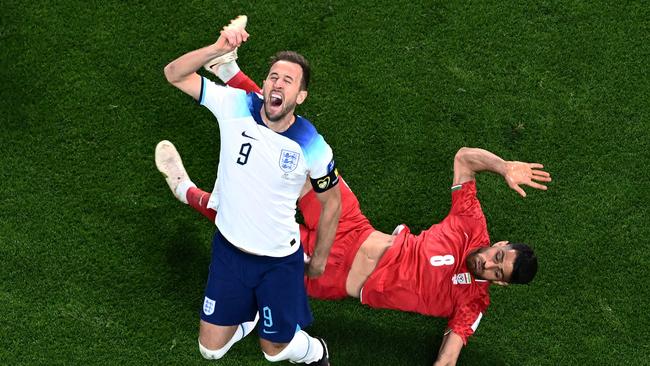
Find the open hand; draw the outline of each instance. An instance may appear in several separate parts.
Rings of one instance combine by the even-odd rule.
[[[549,173],[539,169],[543,169],[543,165],[538,163],[529,163],[514,161],[506,161],[506,169],[504,177],[509,187],[518,192],[522,197],[526,197],[526,192],[519,186],[522,184],[541,190],[547,190],[546,186],[537,182],[549,182],[552,180]]]

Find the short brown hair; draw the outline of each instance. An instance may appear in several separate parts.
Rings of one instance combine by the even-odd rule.
[[[310,65],[307,59],[302,55],[294,51],[278,51],[275,55],[271,57],[269,64],[269,68],[273,66],[276,62],[281,61],[286,61],[297,64],[301,67],[303,73],[301,81],[300,89],[305,91],[308,89],[310,78]]]

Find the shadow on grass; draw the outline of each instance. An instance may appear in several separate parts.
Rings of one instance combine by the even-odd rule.
[[[311,300],[316,320],[308,332],[325,338],[331,350],[333,363],[342,364],[355,364],[368,365],[372,364],[393,365],[430,365],[434,363],[447,322],[446,319],[426,317],[421,315],[388,310],[376,310],[360,304],[355,300],[349,299],[342,301],[327,301]],[[503,365],[504,363],[497,354],[481,352],[475,340],[470,340],[468,347],[464,348],[459,359],[459,364],[468,365]]]
[[[180,304],[185,308],[198,309],[207,277],[210,260],[210,243],[206,242],[205,235],[199,235],[196,227],[190,226],[180,226],[173,232],[173,236],[166,238],[161,245],[164,244],[165,256],[168,268],[169,277],[166,283],[167,292],[181,300]],[[213,229],[208,225],[203,229],[207,232]]]

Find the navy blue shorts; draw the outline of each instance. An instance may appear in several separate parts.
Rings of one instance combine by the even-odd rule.
[[[258,311],[260,315],[259,326],[259,337],[278,343],[289,343],[297,331],[310,325],[313,319],[309,306],[304,285],[304,269],[303,248],[298,244],[299,249],[292,255],[280,258],[254,255],[243,252],[230,244],[217,229],[214,236],[212,246],[212,257],[201,316],[202,320],[215,325],[228,326],[236,325],[253,320]]]

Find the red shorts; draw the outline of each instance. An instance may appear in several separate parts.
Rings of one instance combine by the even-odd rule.
[[[345,182],[340,183],[342,207],[335,238],[327,262],[324,274],[314,279],[305,277],[305,286],[310,297],[321,299],[340,299],[348,296],[346,289],[346,280],[354,259],[359,248],[368,237],[375,230],[360,210],[359,202]],[[305,223],[300,225],[302,246],[306,254],[311,256],[314,250],[317,236],[317,227],[321,206],[314,191],[310,191],[298,203],[303,216]]]

